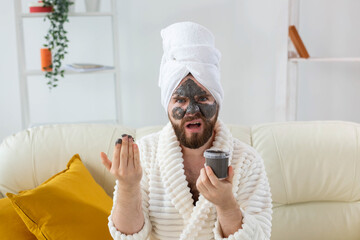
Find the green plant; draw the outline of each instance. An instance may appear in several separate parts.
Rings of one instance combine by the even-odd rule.
[[[64,70],[60,70],[62,65],[62,61],[67,53],[67,49],[69,40],[66,35],[67,33],[64,28],[64,23],[69,22],[68,15],[69,6],[73,4],[73,2],[68,0],[43,0],[44,6],[53,6],[53,11],[48,13],[44,19],[45,22],[47,18],[50,22],[50,26],[48,31],[45,37],[46,41],[45,47],[50,49],[52,53],[52,63],[49,67],[43,67],[46,72],[45,76],[48,80],[47,84],[50,89],[56,87],[57,85],[59,75],[64,78]],[[48,70],[52,68],[52,71]]]

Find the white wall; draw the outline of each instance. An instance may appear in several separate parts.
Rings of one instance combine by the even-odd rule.
[[[360,62],[353,63],[345,62],[341,63],[327,62],[320,63],[312,62],[310,63],[299,63],[299,75],[298,114],[298,120],[343,120],[360,122],[360,113],[359,109],[360,97]],[[318,0],[314,1],[300,1],[299,31],[306,47],[311,57],[360,57],[360,1],[354,0],[328,1],[329,0]]]
[[[167,117],[160,103],[160,90],[157,85],[160,61],[162,53],[160,30],[170,24],[180,21],[195,21],[209,28],[215,35],[217,48],[222,52],[221,69],[225,98],[220,116],[226,123],[251,124],[275,121],[275,79],[286,77],[288,0],[267,1],[263,0],[248,1],[242,0],[173,1],[159,0],[155,1],[139,0],[131,1],[118,1],[120,59],[123,124],[132,127],[139,127],[166,123]],[[113,85],[111,76],[99,76],[89,80],[85,77],[67,77],[55,93],[47,93],[45,83],[41,80],[29,79],[33,110],[32,118],[51,122],[59,120],[67,122],[76,121],[96,121],[103,117],[107,119],[114,118]],[[350,107],[358,98],[356,91],[359,87],[359,65],[353,64],[333,65],[327,64],[320,67],[302,65],[298,115],[301,120],[332,119],[360,121],[360,114]],[[359,17],[356,12],[359,7],[359,2],[354,0],[340,1],[331,1],[301,1],[300,32],[311,55],[324,56],[360,56],[358,41],[360,36]],[[5,1],[0,9],[1,44],[0,99],[0,140],[10,134],[21,130],[20,101],[18,82],[13,1]],[[79,19],[74,20],[69,24],[70,52],[66,62],[86,61],[112,64],[112,58],[110,37],[106,32],[109,27],[106,19],[90,24]],[[38,48],[27,47],[27,60],[35,68],[39,62]],[[38,37],[34,37],[27,43],[30,47],[42,43],[43,28],[38,28]],[[77,0],[77,11],[83,11],[83,1]],[[102,0],[103,10],[109,7],[108,0]],[[86,40],[77,36],[79,32]],[[77,102],[71,105],[72,100]]]
[[[192,21],[202,24],[211,30],[215,36],[216,45],[222,54],[221,64],[222,79],[225,95],[223,106],[220,116],[226,123],[250,124],[274,121],[274,111],[275,77],[280,64],[286,64],[286,60],[287,24],[287,1],[248,1],[228,0],[220,1],[216,0],[200,1],[185,0],[181,1],[158,1],[134,0],[124,2],[119,9],[121,35],[121,52],[122,86],[127,90],[124,94],[124,98],[132,101],[124,105],[124,124],[133,126],[164,123],[168,120],[166,114],[160,103],[160,90],[157,85],[160,61],[162,53],[160,30],[170,24],[180,21]]]
[[[0,10],[0,141],[5,137],[17,131],[21,130],[21,115],[19,91],[18,77],[17,57],[15,31],[14,10],[13,1],[3,1]]]

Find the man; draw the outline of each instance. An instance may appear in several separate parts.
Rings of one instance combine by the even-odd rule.
[[[105,153],[101,153],[102,162],[117,179],[114,195],[114,203],[109,220],[110,233],[114,239],[224,239],[270,239],[272,206],[270,190],[262,159],[252,147],[233,138],[230,132],[218,118],[219,110],[222,103],[223,93],[220,81],[219,65],[220,53],[214,46],[214,38],[210,31],[198,24],[187,22],[172,24],[161,31],[164,50],[160,71],[159,85],[161,89],[161,99],[170,121],[160,132],[148,135],[135,144],[132,137],[124,134],[116,143],[112,161],[108,159]],[[209,166],[204,167],[205,160],[203,154],[206,149],[230,151],[230,162],[227,179],[219,180]]]

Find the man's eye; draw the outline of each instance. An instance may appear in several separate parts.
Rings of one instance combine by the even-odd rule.
[[[184,103],[186,101],[183,99],[176,99],[176,102],[179,103]]]
[[[209,99],[206,97],[201,97],[197,100],[202,101],[207,101]]]

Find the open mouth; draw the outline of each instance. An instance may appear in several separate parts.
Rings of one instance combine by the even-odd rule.
[[[201,126],[201,122],[199,121],[194,121],[186,124],[186,128],[191,129],[199,129]]]

